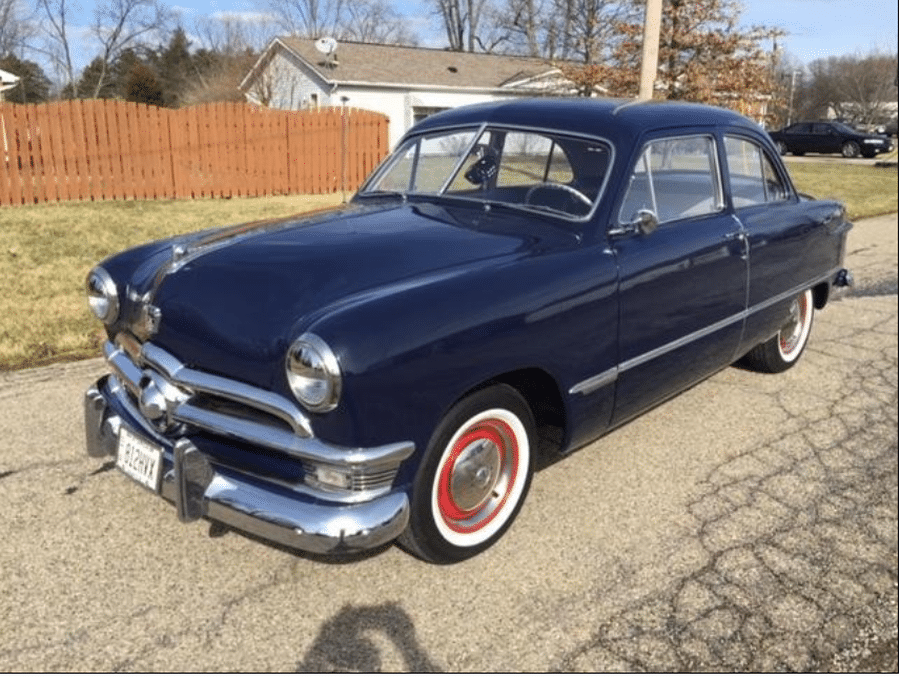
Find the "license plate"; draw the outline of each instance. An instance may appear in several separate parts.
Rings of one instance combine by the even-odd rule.
[[[158,492],[160,476],[162,468],[163,449],[136,435],[123,426],[120,429],[116,465],[120,470],[143,486]]]

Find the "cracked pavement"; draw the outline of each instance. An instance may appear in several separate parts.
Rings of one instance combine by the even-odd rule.
[[[805,355],[794,369],[773,377],[730,368],[593,444],[547,465],[537,474],[525,507],[510,532],[490,551],[464,564],[442,567],[423,564],[393,546],[353,560],[331,560],[295,554],[204,522],[181,525],[172,507],[116,472],[110,462],[85,457],[81,407],[83,391],[104,369],[96,360],[0,375],[0,493],[3,499],[4,540],[0,544],[0,671],[728,671],[897,671],[898,597],[898,215],[860,221],[851,233],[847,259],[858,287],[817,315]]]

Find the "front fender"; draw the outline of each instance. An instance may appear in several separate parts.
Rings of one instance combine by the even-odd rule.
[[[420,456],[436,426],[452,404],[475,387],[499,375],[526,368],[540,368],[555,380],[562,394],[604,363],[615,364],[618,307],[615,302],[616,272],[612,258],[594,247],[532,256],[434,279],[380,296],[371,296],[335,310],[309,328],[328,342],[337,355],[343,370],[343,395],[339,409],[317,418],[313,425],[318,436],[345,445],[367,446],[386,441],[413,440]]]

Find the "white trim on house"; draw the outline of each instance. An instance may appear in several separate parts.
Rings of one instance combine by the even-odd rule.
[[[3,92],[16,86],[20,80],[19,77],[0,69],[0,101],[4,101]]]
[[[358,43],[339,43],[334,55],[324,55],[317,51],[313,40],[286,37],[273,39],[239,86],[249,102],[268,107],[293,110],[330,106],[347,106],[381,112],[389,118],[389,143],[393,147],[424,110],[434,111],[463,105],[516,97],[540,95],[554,90],[564,81],[559,70],[543,60],[497,55],[450,52],[443,50]]]

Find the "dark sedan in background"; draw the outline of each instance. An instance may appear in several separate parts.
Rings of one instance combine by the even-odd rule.
[[[109,258],[87,276],[89,304],[106,329],[105,353],[110,370],[85,396],[88,453],[114,457],[121,472],[174,503],[182,521],[210,518],[277,542],[319,554],[363,550],[398,540],[408,551],[434,563],[464,560],[489,547],[509,528],[527,496],[540,441],[572,451],[738,360],[759,371],[782,372],[797,363],[809,339],[814,315],[849,278],[842,265],[848,229],[843,205],[800,197],[770,140],[756,124],[730,111],[694,105],[547,98],[465,107],[435,115],[416,125],[348,205],[331,213],[250,224],[155,242]]]
[[[769,134],[781,154],[791,153],[798,156],[808,153],[834,154],[839,153],[848,158],[862,157],[873,158],[878,154],[890,152],[893,147],[891,139],[885,136],[860,132],[843,123],[835,122],[799,122]]]

